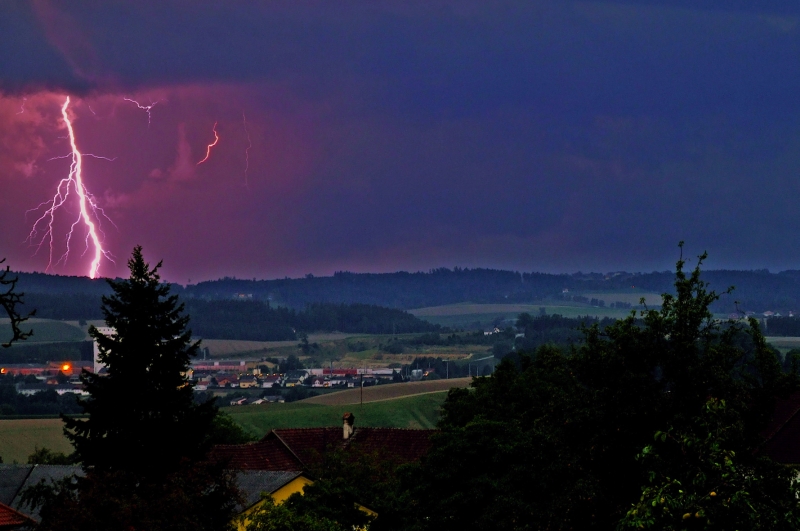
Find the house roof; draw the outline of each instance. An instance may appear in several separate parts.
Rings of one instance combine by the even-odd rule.
[[[51,483],[73,475],[82,476],[84,471],[77,465],[24,465],[2,464],[0,468],[0,502],[14,510],[23,513],[35,521],[39,521],[39,513],[38,508],[32,510],[29,506],[22,506],[21,495],[25,489],[40,482]]]
[[[266,437],[259,441],[238,445],[218,445],[213,448],[210,456],[213,460],[222,462],[226,467],[237,470],[301,471],[303,467],[298,458],[279,441]]]
[[[350,439],[344,440],[342,427],[274,429],[258,442],[239,445],[218,445],[212,451],[212,459],[221,460],[230,468],[239,470],[294,471],[305,470],[316,463],[325,452],[340,448],[352,448],[369,453],[375,453],[381,459],[402,463],[416,461],[428,452],[431,446],[430,437],[434,430],[421,430],[386,428],[357,427]]]
[[[32,519],[21,513],[2,503],[0,503],[0,530],[13,529],[26,525],[30,525],[35,523]]]
[[[298,471],[275,471],[253,470],[242,470],[237,473],[236,478],[237,485],[245,500],[244,504],[239,508],[239,512],[250,507],[260,500],[262,493],[271,494],[302,474]]]
[[[24,484],[34,465],[24,465],[0,464],[0,503],[10,506]]]
[[[765,440],[762,447],[766,454],[775,461],[785,464],[800,464],[800,391],[791,395],[786,399],[777,400],[776,406],[771,423],[763,433]]]

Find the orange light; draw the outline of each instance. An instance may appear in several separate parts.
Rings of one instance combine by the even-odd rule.
[[[6,368],[0,368],[0,374],[4,374],[8,371],[7,370]]]
[[[66,363],[64,364],[63,364],[61,368],[62,372],[66,372],[70,370],[71,370],[71,365]]]

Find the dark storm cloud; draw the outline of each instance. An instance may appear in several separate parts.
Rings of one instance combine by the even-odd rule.
[[[134,243],[146,241],[194,279],[219,275],[269,276],[265,268],[280,274],[465,265],[561,270],[669,267],[676,241],[685,239],[718,254],[716,265],[734,267],[793,267],[800,258],[800,229],[793,200],[800,195],[800,7],[792,3],[707,0],[560,1],[298,2],[40,2],[0,2],[0,91],[21,95],[47,87],[115,101],[133,91],[169,100],[156,109],[153,127],[146,127],[140,110],[107,102],[105,118],[84,118],[83,141],[121,157],[118,167],[96,165],[112,204],[133,205],[128,215],[139,224],[119,231]],[[246,109],[255,139],[250,190],[232,193],[227,183],[239,177],[245,143],[241,110]],[[206,145],[211,125],[219,119],[224,138],[216,154],[218,166],[195,167],[196,155]],[[126,161],[126,142],[139,148]],[[19,104],[16,100],[5,112],[12,118]],[[46,143],[27,148],[36,155]],[[155,203],[155,213],[138,220]]]
[[[412,6],[391,2],[135,2],[88,2],[52,3],[41,0],[33,3],[7,2],[0,6],[0,26],[5,52],[0,59],[3,87],[18,91],[27,85],[106,90],[193,82],[275,80],[288,81],[311,96],[351,83],[346,89],[358,93],[359,106],[392,108],[426,117],[468,112],[505,105],[534,104],[571,117],[600,112],[669,113],[715,112],[756,105],[758,111],[782,112],[800,87],[797,76],[786,74],[798,54],[798,31],[779,27],[792,20],[760,20],[759,15],[778,17],[799,11],[774,2],[754,7],[715,1],[692,5],[683,1],[616,4],[600,2],[434,2]]]

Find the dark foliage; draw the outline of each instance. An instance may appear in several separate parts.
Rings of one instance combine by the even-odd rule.
[[[491,377],[475,380],[472,390],[451,390],[444,405],[439,434],[413,485],[420,515],[418,526],[427,529],[611,529],[617,527],[687,529],[682,519],[711,488],[709,467],[726,456],[740,471],[736,474],[717,473],[719,492],[735,501],[735,511],[717,511],[710,525],[703,518],[701,528],[720,529],[752,528],[753,521],[762,513],[772,529],[795,529],[800,511],[790,472],[774,474],[780,468],[756,454],[761,433],[773,412],[775,398],[797,388],[797,376],[782,371],[779,360],[766,346],[755,321],[745,330],[753,336],[750,349],[742,349],[737,325],[721,327],[713,321],[708,306],[719,298],[700,278],[699,266],[687,277],[678,261],[674,296],[667,296],[662,310],[644,312],[642,323],[631,317],[601,329],[596,324],[585,331],[585,344],[566,352],[548,345],[535,352],[505,358]],[[677,479],[681,482],[670,502],[685,509],[666,525],[665,520],[640,516],[639,500],[658,504],[660,498],[652,496]],[[691,459],[678,442],[692,439],[697,443]],[[653,447],[654,436],[669,442]],[[658,455],[657,460],[641,457],[644,453]]]
[[[12,338],[3,338],[4,342],[0,346],[8,348],[13,342],[23,340],[31,335],[32,331],[24,331],[19,327],[35,312],[31,312],[28,316],[23,316],[18,313],[17,307],[23,305],[23,298],[24,294],[17,291],[18,276],[10,277],[10,270],[7,265],[4,269],[0,269],[0,305],[10,320],[12,334]],[[5,259],[0,259],[0,267],[5,261]]]
[[[11,348],[0,350],[0,364],[33,363],[46,363],[52,361],[76,361],[93,359],[93,343],[89,341],[76,342],[40,343],[25,343],[15,344]]]
[[[2,378],[0,385],[0,416],[35,415],[43,415],[74,414],[80,413],[82,409],[78,402],[75,394],[69,393],[60,396],[55,390],[51,389],[28,396],[18,393],[13,382],[9,383],[10,378]]]

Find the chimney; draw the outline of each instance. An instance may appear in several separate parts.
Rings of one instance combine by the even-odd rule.
[[[352,436],[354,432],[354,426],[353,428],[354,420],[354,416],[351,412],[346,412],[343,416],[343,439],[346,440]]]

